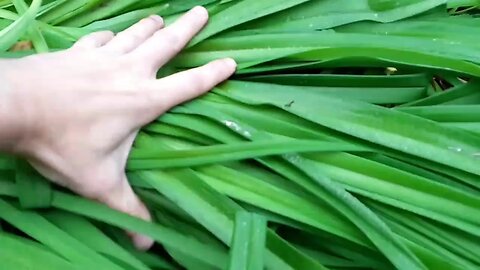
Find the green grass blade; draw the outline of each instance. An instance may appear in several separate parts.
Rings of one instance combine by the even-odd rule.
[[[224,10],[212,16],[211,21],[201,34],[192,40],[191,44],[193,45],[213,35],[240,24],[292,7],[310,1],[308,0],[287,0],[280,3],[274,0],[266,0],[262,1],[250,0],[243,0],[245,1],[240,1]]]
[[[480,176],[480,171],[475,156],[480,145],[480,140],[475,136],[461,131],[443,127],[436,123],[403,113],[359,102],[342,100],[323,95],[308,92],[294,87],[276,86],[266,86],[259,84],[230,82],[223,87],[223,91],[217,93],[251,104],[270,104],[303,117],[324,126],[369,141],[446,165],[475,174]],[[296,101],[294,106],[284,107],[292,101]],[[413,128],[422,125],[422,129]],[[253,90],[255,94],[251,96]]]
[[[2,269],[7,270],[31,269],[44,270],[80,270],[81,268],[77,267],[58,256],[52,253],[47,249],[27,239],[16,236],[3,233],[0,233],[0,241],[2,244],[2,250],[0,253],[0,259],[2,263]],[[28,254],[28,256],[22,256],[19,254]]]
[[[266,220],[261,216],[241,211],[236,214],[235,220],[233,242],[231,246],[231,256],[228,270],[260,270],[264,269],[263,259],[266,235]]]
[[[6,51],[8,49],[27,31],[29,27],[34,21],[41,4],[41,0],[34,0],[31,5],[25,13],[17,20],[5,28],[0,31],[0,52]]]
[[[29,211],[22,211],[9,203],[0,199],[0,218],[8,222],[41,242],[65,258],[78,265],[84,267],[100,267],[103,269],[107,269],[118,270],[123,269],[78,241],[54,225],[37,213]]]

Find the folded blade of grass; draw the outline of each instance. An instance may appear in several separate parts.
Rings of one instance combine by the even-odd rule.
[[[16,21],[12,23],[7,27],[0,31],[0,52],[8,50],[23,34],[27,32],[30,26],[34,21],[41,4],[41,0],[33,0],[30,6],[24,14],[19,17]]]
[[[443,125],[452,128],[456,128],[465,130],[470,132],[476,135],[480,135],[480,123],[476,122],[472,123],[468,122],[450,122],[448,123],[443,123]]]
[[[57,208],[84,216],[110,224],[131,231],[143,234],[148,236],[162,244],[173,247],[181,251],[191,255],[205,263],[214,266],[219,265],[223,265],[227,263],[227,255],[221,250],[207,246],[196,240],[188,236],[156,224],[147,222],[123,213],[118,212],[100,204],[63,193],[58,192],[54,194],[53,205]]]
[[[477,92],[472,94],[450,101],[446,102],[445,101],[444,105],[476,105],[480,103],[480,92]]]
[[[38,24],[34,21],[28,32],[31,39],[34,47],[37,53],[44,53],[49,51],[49,49],[44,37],[43,36],[39,29]],[[19,14],[23,14],[28,10],[28,6],[24,0],[14,0],[12,1],[15,7]]]
[[[423,106],[405,107],[397,108],[397,110],[428,119],[438,122],[466,122],[464,123],[473,122],[480,122],[480,105],[437,105],[433,106]]]
[[[380,104],[396,104],[414,101],[426,97],[426,87],[428,83],[425,75],[418,77],[410,77],[410,75],[388,76],[360,75],[336,75],[324,74],[320,75],[314,74],[303,74],[299,75],[269,75],[250,78],[245,79],[249,81],[306,87],[310,87],[311,91],[316,91],[344,98],[355,99],[371,103]]]
[[[161,123],[155,122],[143,128],[143,130],[149,133],[160,134],[171,136],[188,140],[193,142],[199,145],[213,145],[218,143],[214,140],[197,132],[181,127],[165,123]]]
[[[326,185],[322,185],[322,189],[309,183],[311,180],[305,179],[305,175],[299,174],[286,166],[273,163],[268,162],[272,169],[308,189],[321,199],[325,201],[343,214],[362,230],[376,245],[379,250],[395,264],[405,266],[422,269],[423,265],[416,258],[402,243],[398,241],[385,225],[368,209],[350,195],[343,191],[329,180]],[[197,105],[194,110],[198,114],[206,115],[220,121],[229,117],[221,114],[221,112],[212,110],[208,111],[201,107],[198,102],[187,104],[191,109],[193,104]],[[303,166],[294,161],[300,158],[296,155],[291,155],[289,160],[297,166]],[[267,136],[261,133],[257,133],[252,139],[256,139]],[[312,177],[319,177],[311,171],[307,178]],[[315,170],[318,174],[318,170],[308,166],[308,170]],[[368,214],[369,219],[365,219],[361,216]]]
[[[266,0],[262,1],[250,0],[243,0],[245,1],[240,1],[224,10],[212,16],[211,21],[201,33],[197,37],[192,40],[191,45],[193,45],[213,35],[228,29],[234,26],[286,9],[310,1],[308,0],[287,0],[280,3],[274,0]]]
[[[441,92],[437,93],[425,98],[402,105],[402,107],[415,106],[426,106],[442,104],[456,100],[472,94],[478,93],[478,89],[480,88],[480,84],[475,80],[465,84],[460,85],[446,91]]]
[[[225,250],[226,246],[213,235],[202,227],[193,219],[190,221],[180,220],[170,213],[166,212],[162,209],[155,212],[155,216],[158,222],[168,227],[176,230],[182,233],[188,234],[205,244],[216,246]],[[220,264],[215,267],[208,265],[196,259],[189,254],[177,250],[177,249],[166,246],[166,250],[174,259],[177,263],[184,267],[188,269],[194,268],[203,269],[222,269]]]
[[[325,193],[322,197],[330,204],[351,220],[375,245],[398,269],[426,269],[425,265],[421,262],[411,250],[395,235],[386,224],[382,222],[378,216],[362,203],[341,187],[323,175],[320,168],[316,167],[315,164],[308,161],[297,155],[291,155],[284,157],[290,162],[299,168],[318,183],[322,189],[325,189]]]
[[[264,183],[260,180],[221,166],[205,167],[195,169],[201,173],[199,175],[204,181],[219,192],[227,195],[232,198],[239,200],[257,207],[266,209],[270,211],[330,233],[357,243],[362,245],[365,240],[363,236],[343,217],[324,203],[316,201],[304,199],[278,187]]]
[[[46,249],[35,243],[24,238],[4,233],[0,233],[0,241],[2,244],[2,250],[0,253],[0,259],[2,263],[2,269],[7,270],[29,269],[46,270],[80,270],[81,268],[74,265]],[[28,256],[19,256],[19,253],[28,254]]]
[[[53,1],[49,1],[45,2],[44,3],[41,7],[39,13],[38,11],[37,17],[39,17],[45,13],[56,7],[61,5],[68,1],[69,0],[57,0]]]
[[[229,57],[235,59],[238,64],[238,70],[266,62],[281,58],[294,54],[312,50],[312,48],[304,47],[287,47],[285,48],[267,48],[251,49],[233,50],[215,51],[193,52],[185,52],[176,57],[171,63],[177,67],[184,68],[193,68],[207,63],[215,59]]]
[[[123,269],[78,241],[74,238],[54,225],[37,213],[29,211],[22,211],[6,201],[0,199],[0,218],[6,221],[39,241],[57,253],[73,263],[82,267],[100,267],[103,269],[113,269],[118,270]]]
[[[403,152],[414,155],[478,175],[480,175],[480,170],[474,155],[480,146],[480,140],[476,136],[458,130],[446,128],[434,122],[426,120],[400,112],[391,110],[360,102],[342,100],[328,96],[304,91],[300,88],[275,85],[269,85],[239,82],[230,82],[222,86],[222,91],[215,91],[219,94],[250,104],[270,104],[332,129]],[[284,107],[293,100],[296,102],[294,106]],[[414,128],[421,125],[422,129]]]
[[[213,266],[220,265],[225,265],[227,262],[227,254],[222,250],[207,246],[196,240],[188,236],[167,228],[158,224],[147,222],[124,213],[116,211],[102,204],[65,193],[55,191],[53,195],[52,206],[55,208],[103,222],[126,230],[146,235],[150,237],[159,243],[174,247],[183,252],[190,254],[201,261]],[[0,195],[11,197],[17,197],[18,195],[13,182],[7,181],[0,181]],[[36,224],[29,223],[33,226]]]
[[[33,169],[26,161],[16,160],[16,166],[15,179],[17,190],[19,197],[19,201],[22,208],[47,208],[51,205],[52,193],[52,188],[50,182]]]
[[[169,7],[167,4],[164,4],[133,11],[121,14],[115,17],[102,20],[97,20],[83,27],[83,29],[93,32],[98,31],[108,30],[116,32],[120,32],[129,27],[140,20],[149,16],[153,14],[157,14]]]
[[[277,112],[271,108],[266,107],[262,107],[255,109],[251,107],[234,104],[209,102],[208,105],[218,110],[220,106],[222,111],[231,115],[238,119],[242,122],[247,123],[254,128],[263,130],[270,133],[280,135],[286,137],[310,140],[327,141],[341,141],[316,131],[313,127],[309,126],[303,122],[301,118],[296,118],[291,121],[284,118],[280,115],[274,113]],[[236,136],[229,136],[232,131],[224,128],[225,123],[211,123],[207,124],[210,120],[205,117],[175,113],[171,115],[168,119],[164,118],[159,119],[162,121],[168,121],[173,124],[182,126],[188,129],[200,130],[207,128],[215,130],[215,138],[220,141],[234,142],[240,139]],[[227,136],[221,136],[222,132],[228,134]],[[178,108],[174,110],[178,112],[183,108]],[[231,121],[228,117],[226,120]]]
[[[476,267],[475,264],[455,254],[420,234],[418,232],[400,224],[392,221],[388,216],[384,215],[383,219],[396,233],[402,237],[407,239],[413,243],[424,248],[439,257],[445,262],[449,263],[448,269],[473,269]],[[429,266],[430,270],[433,267]]]
[[[406,154],[400,153],[396,151],[385,150],[383,153],[390,157],[424,169],[430,170],[441,175],[446,176],[451,178],[451,180],[455,181],[462,185],[467,186],[467,189],[473,189],[480,192],[480,183],[478,183],[478,176],[475,174],[469,173],[459,169],[454,168],[450,166],[437,163],[433,161]],[[474,136],[476,134],[471,134]]]
[[[159,268],[165,270],[176,270],[179,268],[167,257],[163,257],[163,254],[158,253],[153,253],[153,251],[147,252],[138,250],[133,244],[132,240],[125,232],[125,231],[115,227],[97,223],[96,225],[100,227],[100,229],[112,239],[120,246],[126,250],[136,258],[149,267],[155,269]]]
[[[399,239],[402,239],[405,244],[413,251],[414,251],[416,255],[428,269],[437,269],[445,267],[449,269],[455,269],[459,270],[463,268],[455,263],[453,263],[445,258],[440,256],[440,255],[433,252],[427,248],[420,245],[403,237],[403,236],[399,235]]]
[[[480,33],[477,27],[460,24],[450,24],[450,17],[446,17],[444,20],[434,21],[422,20],[422,18],[414,18],[404,21],[397,22],[389,24],[381,24],[368,22],[348,25],[337,28],[335,30],[340,32],[357,33],[369,33],[379,35],[387,35],[404,36],[424,38],[428,38],[438,42],[449,42],[453,45],[460,46],[478,47],[478,33]]]
[[[81,27],[102,19],[115,15],[118,12],[139,1],[133,0],[107,0],[103,1],[99,0],[95,0],[99,4],[95,3],[94,5],[86,7],[84,10],[78,11],[74,14],[79,16],[71,16],[62,22],[62,25],[67,26],[77,27]]]
[[[242,210],[239,206],[229,199],[221,195],[215,191],[206,184],[192,172],[184,169],[167,172],[157,171],[144,171],[136,173],[153,187],[169,198],[195,218],[198,222],[204,226],[226,244],[230,244],[233,231],[234,217],[236,212]],[[319,265],[313,264],[310,259],[301,254],[296,254],[291,261],[281,256],[270,248],[277,249],[279,252],[289,248],[280,242],[267,249],[266,266],[275,269],[295,269],[294,264],[303,264],[310,265],[309,269],[321,269]],[[275,237],[269,233],[270,241],[277,241]]]
[[[470,75],[478,77],[480,75],[479,70],[479,66],[469,60],[465,60],[454,58],[446,54],[439,55],[434,55],[413,49],[409,50],[374,47],[370,48],[354,47],[338,48],[333,48],[321,49],[295,55],[292,55],[291,60],[298,61],[313,61],[321,59],[326,59],[331,62],[333,66],[349,66],[347,61],[341,59],[359,59],[366,58],[367,60],[371,59],[380,61],[376,63],[387,63],[392,64],[401,68],[404,67],[419,71],[429,69],[439,72],[450,72]],[[328,64],[327,60],[323,60]],[[380,66],[378,64],[372,66]],[[384,65],[380,65],[382,68]]]
[[[190,220],[184,220],[178,219],[178,216],[171,212],[166,212],[162,209],[158,209],[155,213],[155,217],[157,218],[158,222],[168,227],[176,230],[182,233],[189,234],[197,239],[203,243],[214,246],[219,248],[226,249],[227,245],[222,242],[195,220],[193,218]]]
[[[139,1],[133,0],[106,0],[100,5],[91,10],[82,12],[78,16],[72,17],[62,23],[62,25],[76,27],[80,27],[108,18],[117,14],[121,11],[138,2]],[[164,0],[160,0],[155,3],[157,5],[162,4],[158,10],[148,10],[153,13],[148,14],[144,17],[154,14],[158,13],[162,15],[168,11],[169,6],[169,2]],[[135,16],[140,15],[140,13],[135,13],[134,12]],[[149,5],[148,8],[152,8]]]
[[[230,257],[229,270],[260,270],[264,269],[264,265],[263,261],[266,237],[266,229],[267,223],[264,217],[256,214],[241,211],[237,213],[235,218],[234,233],[231,246]]]
[[[168,113],[157,119],[162,123],[166,123],[188,129],[212,139],[213,139],[219,142],[239,142],[243,141],[242,136],[229,129],[225,129],[223,124],[219,124],[211,120],[206,117],[200,117],[202,116],[195,117],[191,114],[173,113]],[[212,137],[210,133],[211,132],[216,136]],[[177,106],[174,111],[181,107]]]
[[[218,266],[214,266],[208,265],[190,256],[190,254],[185,253],[169,247],[165,248],[169,255],[176,261],[179,266],[180,264],[181,269],[188,269],[209,270],[221,270],[222,268]]]
[[[277,73],[288,72],[288,73],[297,72],[307,73],[311,72],[315,72],[320,69],[333,69],[345,67],[356,68],[356,67],[365,68],[383,68],[394,65],[399,68],[411,69],[415,69],[415,67],[410,67],[403,64],[389,62],[385,59],[378,59],[363,57],[349,57],[351,58],[335,59],[331,59],[307,62],[297,61],[290,62],[285,59],[274,60],[267,63],[254,64],[252,63],[243,69],[237,70],[236,74],[244,76],[249,75],[253,75]],[[422,72],[422,70],[417,70],[414,72]]]
[[[370,265],[354,262],[347,259],[334,256],[331,255],[318,250],[315,250],[307,248],[298,245],[294,245],[301,251],[306,253],[313,258],[314,258],[327,267],[336,268],[362,268],[360,267],[368,268],[369,266]]]
[[[230,230],[233,225],[233,217],[239,208],[235,203],[224,196],[217,196],[214,190],[211,189],[198,178],[192,177],[191,173],[183,173],[185,177],[181,179],[163,171],[140,171],[135,174],[150,185],[159,192],[174,202],[182,209],[188,213],[201,224],[214,234],[219,239],[228,245],[230,241]],[[190,209],[195,204],[195,213]],[[207,213],[216,218],[208,218]],[[197,187],[195,190],[192,186]],[[200,208],[204,211],[199,211]]]
[[[40,22],[39,21],[39,26],[46,41],[49,47],[53,49],[67,49],[71,47],[77,40],[88,33],[88,32],[82,29],[53,26]]]
[[[391,260],[391,262],[399,266],[404,266],[408,265],[408,268],[414,268],[423,269],[424,267],[420,261],[396,237],[382,221],[370,210],[348,193],[336,184],[327,178],[315,179],[320,171],[313,163],[300,158],[298,155],[286,155],[289,161],[296,166],[301,166],[303,176],[297,172],[286,166],[273,163],[269,160],[267,163],[271,169],[310,190],[321,199],[325,201],[343,214],[362,230],[381,252]],[[188,107],[197,114],[208,116],[221,122],[229,117],[218,111],[213,110],[207,111],[197,102],[188,103]],[[251,139],[269,138],[267,134],[261,133],[253,134],[253,129]],[[305,176],[316,181],[322,186],[312,186]],[[363,219],[366,215],[370,219]],[[303,171],[307,168],[307,172]]]
[[[89,10],[98,5],[103,1],[101,0],[68,0],[70,1],[65,1],[57,5],[45,12],[40,16],[39,15],[39,20],[52,25],[56,25],[61,24],[66,20],[74,16],[78,15],[84,11]]]
[[[387,175],[391,175],[392,173],[392,172],[397,174],[397,176],[396,178],[402,178],[402,177],[405,178],[405,176],[401,176],[399,177],[398,174],[400,172],[395,172],[391,170],[389,172],[385,172],[382,174]],[[428,194],[433,191],[432,190],[428,188],[427,188],[423,190],[428,193],[426,194]],[[439,191],[437,186],[437,194],[444,194],[444,191]],[[418,181],[414,181],[410,183],[415,186],[415,184],[416,186]],[[462,196],[457,196],[456,195],[457,199],[462,200]],[[350,164],[351,161],[346,161],[346,164]],[[358,166],[360,167],[364,167],[366,166],[364,165]],[[417,190],[417,188],[413,188],[412,190]],[[343,178],[347,179],[350,177],[345,177]],[[393,197],[395,197],[395,194],[392,194]],[[421,180],[419,177],[417,180]],[[405,183],[402,183],[402,185],[405,185]],[[435,206],[435,203],[433,203],[433,206]],[[370,167],[368,165],[366,167]],[[440,210],[444,210],[446,209],[442,209]],[[426,181],[424,180],[422,180],[422,181]],[[435,190],[435,189],[436,188],[432,189]],[[421,204],[416,204],[419,205]],[[392,190],[394,190],[393,188]],[[376,191],[375,193],[377,193]],[[389,197],[388,195],[387,197]],[[473,216],[475,216],[474,214]]]
[[[374,88],[389,87],[394,87],[398,88],[405,87],[425,87],[429,82],[426,74],[417,73],[419,74],[410,74],[389,76],[387,75],[357,75],[335,74],[278,74],[260,75],[243,78],[245,80],[256,82],[271,83],[285,85],[308,86],[335,87],[352,87],[365,88],[370,87]]]
[[[413,165],[403,161],[381,154],[368,154],[364,155],[358,155],[373,161],[378,162],[393,168],[395,168],[414,175],[422,177],[427,180],[446,185],[452,188],[463,191],[475,196],[480,196],[480,191],[474,189],[469,186],[455,180],[450,177],[441,174],[418,166]]]
[[[368,268],[375,269],[392,269],[393,265],[386,260],[381,254],[376,251],[365,249],[361,246],[353,244],[355,243],[343,241],[330,235],[321,234],[303,229],[305,228],[296,229],[282,228],[281,235],[283,236],[295,246],[303,246],[310,247],[316,250],[323,250],[329,254],[335,255],[353,261],[358,265],[364,265]]]
[[[167,0],[169,1],[161,0],[145,0],[141,1],[137,1],[126,10],[134,10],[148,8],[159,4],[160,3],[168,5],[168,8],[159,15],[165,16],[182,13],[198,5],[204,6],[216,4],[219,0],[184,0],[180,1],[176,0]]]
[[[341,33],[330,31],[322,31],[324,32],[301,33],[269,34],[263,34],[227,37],[208,40],[192,49],[195,51],[201,51],[206,50],[213,51],[270,48],[284,48],[288,43],[288,47],[336,48],[341,47],[378,48],[388,48],[396,50],[416,52],[439,57],[447,57],[458,60],[466,60],[474,62],[480,59],[476,53],[479,48],[465,45],[457,47],[452,47],[450,41],[444,41],[433,39],[413,37],[402,37],[383,35],[376,35],[356,33]]]
[[[302,47],[243,49],[195,52],[184,52],[172,62],[178,67],[187,68],[202,65],[221,57],[233,57],[239,64],[239,71],[269,61],[282,58],[283,65],[276,67],[265,67],[262,71],[266,71],[278,69],[293,68],[297,66],[324,67],[350,67],[354,66],[364,67],[368,66],[377,67],[386,67],[387,64],[404,67],[413,68],[419,71],[423,71],[426,69],[441,71],[453,72],[475,76],[480,76],[480,67],[476,64],[447,56],[432,55],[428,53],[419,52],[416,48],[408,51],[398,49],[375,47],[352,47]],[[249,73],[258,72],[260,70],[254,70]]]
[[[373,10],[367,0],[364,0],[352,2],[348,0],[329,0],[325,1],[312,1],[285,11],[264,18],[245,25],[242,29],[259,29],[260,31],[281,32],[314,31],[318,29],[325,29],[332,28],[337,26],[366,20],[380,22],[390,22],[403,19],[431,10],[436,7],[445,3],[445,0],[418,1],[410,5],[384,10]]]
[[[8,19],[6,20],[4,20],[2,20],[2,24],[0,28],[1,29],[5,28],[3,27],[3,23],[4,24],[8,25],[10,23],[7,21],[7,20],[11,20],[9,21],[14,21],[18,19],[19,15],[9,10],[1,9],[0,10],[0,18],[4,19]]]
[[[185,221],[185,222],[194,223],[196,222],[191,216],[173,202],[170,200],[162,196],[156,192],[148,190],[153,188],[134,174],[129,173],[128,176],[129,181],[132,186],[137,187],[143,187],[141,188],[136,188],[134,192],[141,197],[143,201],[153,208],[160,209],[164,212],[168,212],[175,216],[177,219]],[[140,186],[139,184],[141,180],[142,184]]]
[[[463,233],[452,228],[431,222],[416,215],[404,212],[397,209],[393,210],[391,207],[387,207],[374,202],[367,201],[368,205],[381,214],[386,214],[392,221],[405,226],[423,235],[433,241],[438,245],[456,254],[477,264],[480,264],[479,259],[476,255],[480,250],[480,246],[478,243],[478,237],[472,237],[472,235]]]
[[[114,242],[113,240],[109,238],[96,227],[86,219],[80,216],[61,211],[51,211],[45,214],[45,217],[54,224],[90,248],[104,255],[107,255],[125,263],[135,269],[140,269],[145,270],[149,269],[147,266],[133,256],[127,251]]]
[[[474,195],[467,193],[408,174],[392,168],[370,162],[353,156],[349,158],[343,154],[336,155],[319,155],[311,156],[314,160],[326,163],[317,164],[324,174],[335,181],[346,185],[346,189],[354,193],[360,194],[378,201],[431,218],[471,233],[480,236],[480,223],[475,217],[479,215],[480,201]]]
[[[268,249],[279,255],[279,259],[280,258],[287,262],[292,267],[284,269],[311,269],[328,270],[327,268],[307,255],[303,253],[278,235],[272,229],[267,232],[267,239],[266,244]],[[276,269],[281,269],[279,268],[273,268]],[[276,266],[279,267],[280,265]]]
[[[216,108],[216,103],[209,102],[205,104],[204,100],[198,100],[183,107],[177,107],[174,111],[189,114],[183,116],[175,114],[175,117],[169,117],[169,123],[181,126],[188,129],[192,129],[206,136],[214,137],[220,141],[226,142],[239,141],[238,137],[232,136],[228,132],[220,126],[225,126],[225,119],[235,122],[239,125],[247,123],[257,128],[276,133],[279,132],[288,136],[298,137],[299,132],[294,135],[286,133],[283,129],[289,130],[293,127],[284,124],[290,122],[307,127],[311,127],[312,130],[328,136],[326,139],[333,138],[337,139],[341,138],[351,142],[352,137],[346,137],[339,133],[333,133],[329,130],[316,125],[301,118],[282,111],[275,110],[265,107],[259,107],[251,106],[244,110],[237,110],[241,107],[238,102],[235,110],[226,110],[228,102],[223,102],[221,107]],[[402,153],[383,147],[379,147],[378,151],[385,153],[389,156],[406,162],[413,165],[422,167],[447,176],[451,177],[460,184],[466,183],[469,187],[479,187],[478,182],[474,175],[430,161]],[[245,118],[244,116],[256,110],[256,108],[261,108],[262,112],[268,112],[267,116],[274,116],[262,120],[262,114],[258,114]],[[276,123],[276,129],[272,129],[269,123],[273,119],[282,119],[285,123],[281,121]],[[207,118],[215,119],[219,124],[210,123]],[[218,118],[224,110],[228,115]],[[217,115],[207,112],[215,109]],[[212,130],[213,127],[216,132],[203,132],[206,130]],[[206,117],[204,118],[199,118],[198,114]],[[358,141],[361,145],[366,142]],[[369,148],[374,146],[369,144]],[[248,132],[252,133],[252,129]],[[196,121],[192,122],[193,118]]]
[[[157,169],[183,167],[189,167],[217,163],[221,163],[245,159],[291,153],[296,152],[307,152],[354,151],[366,151],[367,149],[342,143],[319,142],[315,141],[287,140],[278,140],[278,142],[273,141],[269,142],[251,142],[234,144],[197,147],[190,149],[169,150],[164,148],[157,147],[149,148],[141,148],[134,150],[130,156],[127,168],[131,170]]]
[[[468,7],[471,6],[478,6],[479,3],[478,0],[448,0],[447,3],[447,7],[450,8]]]
[[[12,6],[13,4],[12,5],[11,0],[1,0],[0,3],[0,8],[7,8]]]

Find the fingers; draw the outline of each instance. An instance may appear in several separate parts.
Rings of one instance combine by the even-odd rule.
[[[137,23],[125,30],[117,34],[104,48],[106,50],[121,54],[129,52],[137,47],[150,37],[157,31],[163,27],[164,25],[163,19],[157,15],[153,15],[143,19]]]
[[[236,64],[233,59],[228,58],[214,61],[200,67],[174,74],[168,77],[153,81],[148,87],[146,93],[151,101],[147,105],[153,107],[146,110],[152,112],[148,117],[147,122],[151,121],[167,110],[179,104],[192,99],[201,95],[208,91],[231,76],[235,72]]]
[[[87,35],[79,39],[72,47],[72,49],[92,49],[100,47],[104,45],[114,38],[114,33],[110,31],[101,31],[99,32],[94,32]]]
[[[134,58],[138,59],[144,63],[150,64],[156,70],[166,63],[182,50],[186,45],[204,26],[208,20],[208,13],[206,9],[202,7],[195,7],[171,25],[157,32],[151,37],[131,53]]]
[[[119,184],[110,190],[106,193],[99,195],[96,199],[112,208],[117,210],[145,220],[150,222],[151,218],[150,213],[146,207],[134,193],[128,182],[125,175],[122,181],[118,182]],[[143,250],[150,248],[153,244],[153,240],[145,236],[130,232],[127,232],[131,238],[136,248]]]

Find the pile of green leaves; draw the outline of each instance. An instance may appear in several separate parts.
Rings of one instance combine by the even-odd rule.
[[[86,33],[105,29],[120,31],[151,13],[163,15],[168,23],[195,5],[205,5],[212,15],[209,25],[159,76],[200,65],[220,57],[234,57],[239,64],[238,72],[232,79],[201,98],[173,109],[145,128],[138,136],[128,162],[129,181],[151,210],[155,220],[148,223],[79,197],[45,181],[25,163],[10,157],[0,158],[0,264],[2,269],[136,269],[328,269],[480,269],[480,80],[480,19],[476,17],[478,0],[143,0],[47,0],[43,1],[1,0],[0,8],[0,48],[2,57],[13,57],[66,48]],[[148,235],[158,244],[149,252],[137,252],[123,233],[124,229]],[[14,52],[8,49],[20,40],[31,41],[33,50]]]

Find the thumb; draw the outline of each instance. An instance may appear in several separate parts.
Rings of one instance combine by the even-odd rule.
[[[109,189],[107,193],[101,194],[95,199],[107,205],[112,208],[117,210],[145,220],[150,222],[151,217],[149,212],[145,205],[141,201],[134,192],[128,182],[126,175],[123,175],[123,179],[115,183],[119,183],[111,189]],[[126,232],[131,238],[136,248],[143,250],[149,249],[153,244],[153,240],[145,236],[141,235],[131,232]]]

